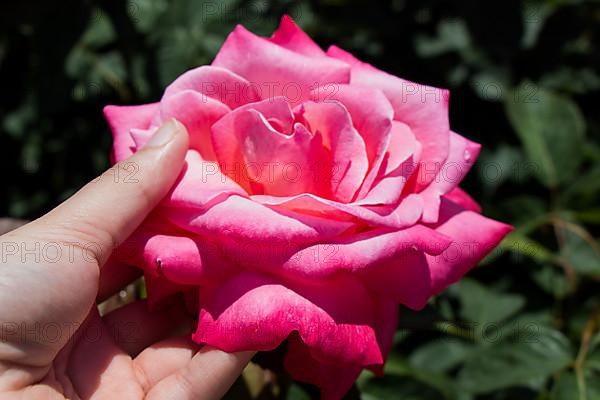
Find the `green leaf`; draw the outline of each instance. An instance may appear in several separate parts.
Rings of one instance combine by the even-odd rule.
[[[597,205],[598,196],[600,195],[600,165],[596,165],[595,167],[588,170],[583,173],[572,182],[560,195],[560,201],[563,206],[572,208],[580,205],[587,206],[593,206]]]
[[[133,23],[140,32],[150,32],[155,27],[160,16],[168,9],[168,3],[164,0],[129,0],[127,6],[128,13]]]
[[[533,170],[534,175],[544,184],[548,187],[554,188],[572,178],[575,174],[580,164],[582,158],[585,135],[585,122],[579,108],[574,102],[567,98],[529,83],[523,83],[508,95],[505,102],[506,111],[512,125],[523,144],[530,160],[535,166]]]
[[[447,52],[456,51],[463,51],[469,47],[471,41],[469,32],[463,20],[457,19],[445,19],[440,22],[437,28],[437,37],[430,37],[422,35],[418,35],[415,40],[415,47],[420,56],[426,58],[436,56]]]
[[[80,38],[80,42],[82,45],[96,48],[107,45],[116,38],[116,34],[112,24],[108,15],[101,10],[95,9],[92,13],[90,19],[90,23],[84,33]]]
[[[362,394],[362,400],[443,400],[444,398],[441,394],[432,388],[412,378],[386,377],[381,378],[372,378],[363,382],[359,387]]]
[[[413,367],[421,370],[435,372],[446,372],[458,366],[469,354],[473,346],[464,341],[454,338],[442,338],[423,345],[413,352],[410,357],[410,362]]]
[[[435,389],[438,393],[442,394],[445,399],[461,399],[459,387],[447,376],[441,373],[425,369],[421,369],[412,365],[408,360],[397,353],[391,353],[385,365],[385,375],[389,377],[393,376],[397,379],[402,378],[404,379],[409,378],[414,380],[427,387]]]
[[[555,266],[546,264],[541,266],[541,267],[533,272],[531,276],[538,285],[541,288],[558,299],[564,298],[569,292],[570,288],[564,272]]]
[[[490,255],[497,256],[501,252],[507,250],[515,253],[524,255],[542,263],[547,262],[556,262],[556,256],[548,249],[538,242],[535,241],[517,231],[510,234],[503,240],[497,249]]]
[[[552,14],[554,7],[552,7],[550,2],[536,2],[530,1],[524,3],[523,12],[524,32],[521,45],[525,48],[531,48],[536,44],[539,34],[541,31],[547,18]]]
[[[573,93],[582,94],[600,89],[600,77],[594,69],[590,67],[578,68],[574,68],[565,66],[561,66],[556,70],[552,71],[542,76],[540,81],[540,85],[549,88]]]
[[[561,249],[561,254],[575,270],[582,274],[591,275],[600,275],[600,246],[596,240],[584,227],[570,223],[561,226],[559,233],[563,243]]]
[[[311,397],[301,386],[296,383],[292,383],[289,388],[287,393],[286,400],[309,400],[312,398]]]
[[[479,72],[472,77],[470,83],[475,92],[482,100],[491,101],[502,101],[507,91],[510,78],[508,72],[504,69],[490,69]]]
[[[527,164],[524,153],[520,149],[512,146],[502,145],[493,151],[484,147],[477,163],[478,174],[483,185],[488,193],[493,193],[504,183],[508,181],[519,183],[523,182],[530,177],[532,168]]]
[[[600,400],[600,383],[598,380],[598,376],[584,376],[583,379],[582,385],[578,384],[576,375],[571,372],[560,374],[560,376],[552,390],[552,400]]]
[[[477,329],[485,329],[487,325],[497,323],[506,319],[518,312],[525,304],[525,300],[523,296],[514,294],[508,294],[496,292],[470,279],[464,279],[459,285],[459,295],[462,307],[461,312],[461,316],[466,320],[477,324]]]
[[[511,223],[516,226],[518,231],[521,233],[526,233],[531,231],[529,228],[539,222],[544,222],[543,218],[548,214],[548,207],[546,203],[542,198],[530,195],[515,195],[507,199],[501,203],[502,209],[507,211],[511,217]]]
[[[458,375],[459,385],[471,393],[485,393],[504,388],[516,386],[529,385],[539,386],[553,374],[568,366],[572,361],[573,352],[569,341],[563,334],[550,328],[539,326],[536,333],[532,335],[513,334],[487,346],[482,346],[469,357]]]

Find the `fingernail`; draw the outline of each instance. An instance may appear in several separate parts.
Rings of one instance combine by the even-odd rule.
[[[147,143],[145,147],[159,147],[164,145],[173,139],[177,132],[181,130],[182,126],[180,122],[173,118],[171,118],[159,128]]]

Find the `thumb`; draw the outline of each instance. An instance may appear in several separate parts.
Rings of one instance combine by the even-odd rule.
[[[188,136],[185,127],[175,119],[171,119],[161,126],[143,149],[137,152],[129,158],[116,164],[96,179],[86,185],[70,198],[49,213],[29,225],[29,228],[39,228],[53,236],[71,240],[83,244],[92,244],[97,251],[95,255],[100,267],[104,264],[114,249],[126,239],[168,192],[181,171],[188,146]]]

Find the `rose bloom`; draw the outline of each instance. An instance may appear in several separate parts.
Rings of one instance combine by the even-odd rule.
[[[161,123],[174,117],[185,125],[191,137],[185,167],[171,192],[126,243],[113,256],[113,261],[143,268],[151,307],[180,295],[199,317],[193,340],[228,351],[271,351],[285,342],[284,366],[294,379],[319,386],[323,398],[341,398],[365,367],[380,374],[397,325],[398,305],[420,310],[431,297],[458,280],[498,244],[511,228],[481,215],[478,205],[457,186],[477,158],[481,146],[449,130],[448,91],[406,81],[381,71],[333,45],[325,53],[289,17],[285,17],[271,38],[257,37],[240,25],[230,34],[211,65],[189,70],[174,81],[157,103],[138,106],[107,106],[104,111],[114,136],[113,160],[121,161],[142,147]]]

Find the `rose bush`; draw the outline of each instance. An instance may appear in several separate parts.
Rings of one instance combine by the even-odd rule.
[[[104,111],[114,136],[113,161],[121,161],[143,146],[161,122],[174,117],[186,126],[191,138],[184,171],[170,193],[136,233],[113,255],[113,261],[135,265],[144,269],[151,305],[181,292],[199,316],[194,340],[232,352],[244,350],[270,351],[288,340],[284,365],[294,379],[318,385],[324,398],[339,398],[346,392],[364,367],[379,373],[391,346],[400,304],[420,310],[431,297],[459,279],[499,243],[511,227],[482,216],[476,203],[457,186],[477,158],[480,146],[449,130],[447,91],[406,81],[378,70],[333,45],[325,53],[287,16],[271,38],[258,37],[239,26],[230,34],[212,64],[188,71],[168,86],[159,102],[140,106],[107,106]]]

